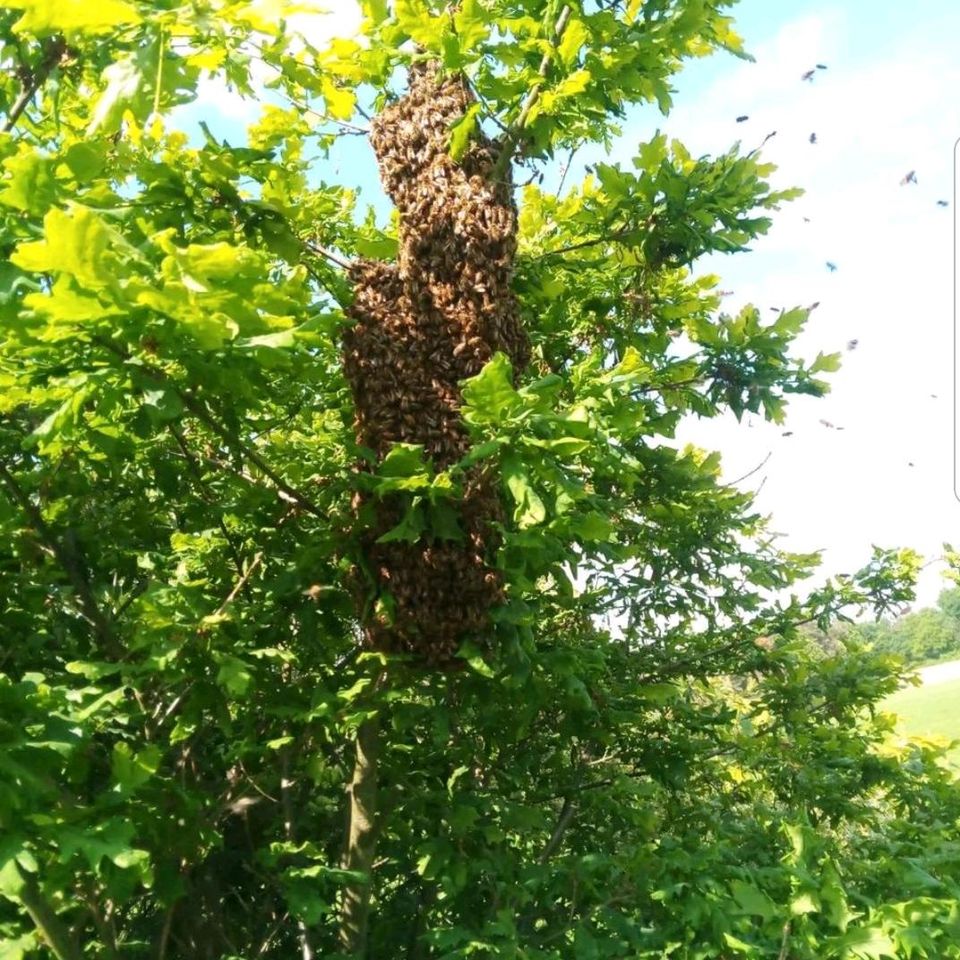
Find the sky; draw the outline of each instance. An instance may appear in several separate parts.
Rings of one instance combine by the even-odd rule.
[[[784,548],[804,552],[823,550],[822,576],[854,571],[869,561],[872,546],[914,548],[932,562],[921,573],[916,606],[932,605],[946,586],[939,557],[944,541],[960,546],[960,501],[955,494],[954,289],[955,258],[954,145],[960,135],[960,5],[954,0],[922,0],[907,10],[901,0],[742,0],[731,11],[753,64],[725,54],[690,63],[675,79],[674,110],[665,118],[653,107],[634,110],[610,155],[598,149],[578,153],[567,183],[596,159],[628,164],[638,145],[659,129],[681,140],[694,156],[720,153],[739,139],[748,151],[776,132],[763,148],[763,159],[777,164],[774,187],[801,186],[807,193],[773,214],[774,226],[749,254],[715,255],[696,262],[693,273],[719,273],[730,313],[751,302],[772,319],[772,309],[819,302],[795,351],[811,360],[819,351],[844,353],[827,398],[791,398],[785,425],[775,426],[756,416],[685,422],[677,437],[722,452],[725,481],[753,472],[743,487],[757,491],[756,508],[772,517]],[[358,186],[363,200],[387,211],[370,150],[361,137],[346,137],[332,155],[323,178]],[[203,116],[217,135],[237,143],[259,110],[209,82],[182,118]],[[325,16],[304,15],[293,24],[318,45],[328,36],[353,34],[360,19],[354,0],[327,0]],[[818,62],[827,66],[807,82],[800,78]],[[911,170],[917,182],[900,184]]]

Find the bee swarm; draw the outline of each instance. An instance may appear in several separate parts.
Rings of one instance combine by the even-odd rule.
[[[459,162],[449,156],[450,126],[463,116],[475,98],[461,77],[440,78],[434,64],[411,66],[408,93],[373,119],[370,136],[386,191],[398,208],[400,239],[397,263],[360,260],[350,270],[356,299],[348,312],[355,323],[344,335],[344,368],[355,399],[357,440],[382,458],[396,441],[421,445],[440,471],[460,460],[470,444],[460,413],[459,381],[477,374],[497,350],[505,352],[519,371],[530,355],[511,285],[516,243],[517,214],[508,173],[500,183],[492,180],[498,147],[482,134],[475,136]],[[502,599],[502,578],[487,562],[497,546],[493,523],[502,517],[497,487],[475,470],[466,476],[458,515],[463,539],[376,543],[377,538],[401,520],[401,506],[388,498],[376,505],[377,523],[363,546],[379,592],[388,591],[393,600],[392,623],[379,616],[365,626],[369,643],[376,649],[409,652],[430,666],[448,665],[463,639],[488,625],[490,609]]]

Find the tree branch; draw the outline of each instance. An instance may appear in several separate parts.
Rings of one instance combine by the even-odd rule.
[[[628,232],[625,228],[606,236],[584,241],[569,245],[542,253],[533,259],[538,261],[551,257],[617,240]]]
[[[501,178],[505,172],[532,110],[540,96],[543,81],[546,76],[552,58],[549,52],[543,56],[538,72],[540,79],[533,86],[528,93],[516,122],[508,131],[501,142],[501,150],[490,179],[496,180]],[[568,23],[571,12],[571,5],[564,5],[555,26],[555,40],[559,40]]]
[[[97,602],[90,585],[77,559],[54,534],[39,509],[31,500],[5,465],[0,461],[0,480],[7,491],[9,498],[23,510],[31,524],[37,531],[65,573],[79,600],[83,617],[87,620],[101,644],[112,656],[120,656],[121,652],[110,623]]]
[[[563,837],[575,814],[575,806],[570,796],[565,796],[563,804],[556,825],[546,845],[538,858],[538,862],[543,864],[558,850],[562,842]]]
[[[17,896],[46,943],[57,960],[83,960],[82,952],[74,941],[68,929],[62,922],[49,902],[44,898],[35,878],[32,874],[25,874],[20,871],[24,884]]]
[[[346,260],[321,245],[306,240],[302,240],[303,245],[311,252],[318,256],[322,257],[348,271],[353,265],[352,261]]]
[[[27,76],[22,89],[12,107],[4,124],[3,131],[8,133],[12,130],[37,91],[60,60],[66,49],[66,43],[62,35],[43,40],[42,55],[40,61],[34,69],[28,69]]]
[[[327,514],[307,497],[289,484],[258,454],[247,446],[213,416],[197,398],[181,389],[179,385],[161,369],[144,362],[138,367],[139,371],[173,390],[186,408],[242,457],[258,468],[273,484],[277,489],[306,510],[321,519],[327,519]],[[96,336],[93,340],[106,348],[126,362],[130,359],[130,354],[107,338]]]
[[[285,836],[288,842],[296,844],[296,832],[292,799],[290,788],[293,784],[289,776],[289,747],[284,747],[281,752],[281,771],[280,786]],[[298,920],[297,924],[300,943],[302,960],[314,960],[315,954],[310,931],[303,920]]]
[[[363,874],[363,879],[350,882],[344,890],[340,924],[340,942],[346,952],[359,958],[365,957],[368,939],[372,871],[378,834],[377,809],[378,783],[378,763],[380,748],[380,724],[379,713],[360,724],[356,739],[356,759],[352,781],[349,788],[350,806],[349,830],[343,864],[344,869]],[[384,679],[382,674],[375,687]]]
[[[212,505],[217,503],[216,498],[207,490],[203,475],[196,458],[186,443],[185,437],[178,431],[174,425],[170,424],[170,430],[187,463],[190,470],[194,477],[201,496],[207,503]],[[221,512],[216,510],[218,525],[224,537],[236,570],[239,576],[243,577],[243,564],[240,552],[223,519]]]
[[[268,477],[276,488],[318,518],[327,519],[327,514],[308,498],[286,482],[260,455],[248,447],[210,414],[203,405],[190,394],[181,391],[174,385],[186,408],[205,424],[226,443]]]
[[[263,552],[258,552],[254,557],[252,561],[215,613],[215,617],[221,615],[245,586],[256,569],[262,561],[263,557]]]

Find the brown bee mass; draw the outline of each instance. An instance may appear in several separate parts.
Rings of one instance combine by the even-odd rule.
[[[474,99],[462,77],[441,78],[434,64],[412,66],[407,94],[382,112],[371,124],[371,139],[385,188],[399,211],[399,255],[396,263],[361,260],[350,269],[356,298],[348,313],[356,322],[344,336],[345,370],[355,399],[357,439],[382,458],[395,442],[420,444],[439,470],[462,458],[470,443],[460,415],[460,381],[477,374],[497,350],[505,352],[519,371],[530,356],[511,285],[516,243],[517,212],[508,173],[498,182],[493,177],[499,146],[481,134],[475,136],[461,160],[453,160],[449,153],[450,127],[465,114]],[[417,542],[374,542],[401,519],[401,507],[388,499],[377,503],[377,522],[365,545],[366,559],[377,580],[375,589],[392,597],[392,623],[380,617],[365,625],[369,642],[377,649],[412,652],[429,665],[447,665],[462,640],[487,626],[490,610],[502,597],[501,576],[487,563],[498,546],[492,523],[502,516],[497,488],[476,471],[467,476],[459,506],[460,541],[422,538]]]

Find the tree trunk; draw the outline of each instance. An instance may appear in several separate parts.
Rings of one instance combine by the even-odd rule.
[[[350,814],[347,842],[343,865],[345,869],[364,873],[363,880],[350,883],[344,890],[340,927],[340,942],[345,951],[358,960],[365,960],[367,951],[372,873],[378,833],[376,813],[377,799],[377,770],[380,745],[380,726],[379,715],[362,722],[357,732],[355,769],[350,787]]]

